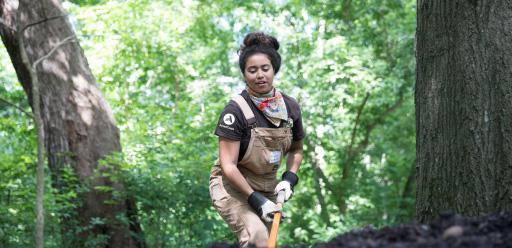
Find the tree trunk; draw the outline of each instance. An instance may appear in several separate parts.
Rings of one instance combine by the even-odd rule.
[[[481,1],[471,0],[432,1],[418,0],[417,31],[417,77],[415,101],[416,107],[417,145],[417,193],[416,214],[418,221],[427,222],[436,217],[439,212],[447,210],[472,216],[503,210],[512,210],[512,19],[512,2],[508,0]]]
[[[63,218],[63,232],[68,232],[66,236],[74,236],[71,230],[81,230],[76,233],[78,238],[74,245],[82,247],[84,242],[93,238],[105,238],[96,246],[111,247],[145,247],[140,235],[141,230],[134,216],[134,202],[123,196],[123,185],[107,176],[98,175],[97,171],[110,172],[116,168],[98,165],[99,160],[108,158],[108,156],[121,151],[118,129],[115,124],[110,108],[103,98],[89,67],[86,59],[78,42],[63,44],[56,52],[38,65],[36,69],[40,84],[40,104],[43,122],[49,167],[52,175],[52,184],[58,190],[71,186],[62,177],[63,168],[70,166],[77,177],[80,185],[70,187],[88,186],[87,190],[79,194],[80,203],[72,217]],[[26,28],[23,34],[25,46],[30,63],[48,54],[60,41],[75,35],[68,21],[67,16],[58,0],[43,0],[39,1],[23,0],[19,1],[11,0],[0,0],[0,16],[4,24],[0,26],[0,34],[10,56],[18,77],[32,106],[31,91],[31,82],[28,71],[21,59],[16,36],[16,12],[20,11],[20,25]],[[91,227],[91,220],[98,220],[102,220]],[[124,218],[129,224],[124,223],[118,217]],[[107,188],[112,190],[99,190]],[[138,235],[132,235],[131,231]]]

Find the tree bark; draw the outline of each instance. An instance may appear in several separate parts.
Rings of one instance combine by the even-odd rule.
[[[133,215],[135,209],[134,202],[124,197],[114,197],[113,192],[124,194],[123,185],[107,176],[98,175],[98,171],[103,172],[112,172],[113,166],[99,166],[98,161],[121,151],[119,135],[111,110],[103,98],[89,67],[86,59],[77,41],[63,45],[35,68],[40,82],[40,102],[49,167],[52,173],[52,185],[61,190],[67,182],[61,177],[63,168],[70,166],[76,175],[81,186],[87,186],[88,190],[79,194],[80,203],[72,217],[62,218],[63,232],[68,232],[68,236],[75,236],[69,231],[80,229],[76,234],[78,238],[74,245],[81,247],[86,240],[101,235],[108,238],[100,246],[107,247],[145,247],[144,241],[136,237],[142,237],[140,227]],[[20,25],[26,28],[22,34],[25,42],[25,48],[31,64],[49,53],[58,43],[71,36],[75,35],[68,21],[67,16],[59,1],[55,0],[43,0],[39,1],[23,0],[19,1],[11,0],[0,0],[0,17],[4,21],[0,26],[0,34],[16,71],[18,78],[24,89],[31,105],[34,110],[31,90],[32,82],[29,76],[29,70],[22,62],[16,36],[20,30],[16,30],[16,15],[19,10]],[[91,226],[92,218],[100,218],[104,223]],[[118,219],[123,216],[129,221],[128,225]],[[97,190],[106,187],[113,191]],[[137,234],[132,236],[131,231]]]
[[[431,1],[417,0],[417,78],[415,99],[416,109],[417,145],[417,192],[416,217],[421,222],[429,222],[442,211],[449,210],[462,214],[473,216],[503,210],[512,210],[512,126],[510,122],[512,116],[512,2],[508,0],[478,1],[472,0]]]

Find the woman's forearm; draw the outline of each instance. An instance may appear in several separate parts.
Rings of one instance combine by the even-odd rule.
[[[254,191],[250,186],[243,175],[242,175],[237,166],[239,152],[240,142],[223,138],[219,138],[219,148],[220,164],[223,174],[228,181],[233,186],[247,197]]]
[[[224,166],[223,172],[224,176],[228,179],[229,183],[245,195],[246,198],[248,198],[250,194],[254,191],[250,186],[243,175],[241,174],[239,170],[236,166],[236,165],[231,164],[233,165]]]
[[[287,170],[297,174],[298,171],[303,158],[303,140],[299,140],[301,141],[295,141],[293,142],[289,152],[288,153],[286,164],[287,166]]]

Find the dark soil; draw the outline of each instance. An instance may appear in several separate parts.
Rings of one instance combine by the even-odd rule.
[[[473,218],[465,218],[458,215],[448,214],[441,214],[437,220],[433,221],[430,225],[413,224],[390,227],[386,227],[377,230],[371,227],[367,227],[349,232],[339,236],[325,243],[319,243],[311,246],[315,248],[337,247],[364,248],[389,247],[396,248],[414,248],[437,247],[441,248],[464,247],[488,248],[489,247],[512,247],[512,213],[502,213]],[[210,248],[234,248],[239,246],[233,244],[219,243],[209,245]],[[308,246],[303,245],[298,245],[296,246],[286,246],[300,248]]]

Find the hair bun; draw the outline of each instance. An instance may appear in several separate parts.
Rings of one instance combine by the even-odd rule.
[[[255,54],[260,53],[267,55],[272,65],[274,73],[275,74],[279,71],[281,64],[281,58],[277,50],[279,49],[279,43],[275,37],[266,34],[262,32],[251,32],[246,35],[238,51],[239,59],[239,64],[241,72],[245,75],[246,63],[249,57]]]
[[[275,37],[266,34],[262,32],[251,32],[245,36],[241,50],[246,47],[255,46],[267,46],[272,48],[276,50],[276,52],[279,48],[279,43]]]

